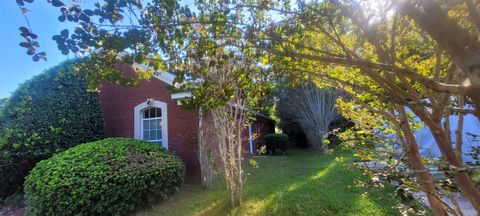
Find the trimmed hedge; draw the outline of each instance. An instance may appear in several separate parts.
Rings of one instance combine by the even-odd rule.
[[[103,120],[97,93],[87,91],[88,84],[84,76],[73,69],[76,61],[67,61],[40,74],[20,85],[5,104],[0,119],[0,126],[2,126],[0,133],[0,200],[16,192],[21,191],[25,177],[38,161],[48,158],[57,153],[79,144],[98,140],[103,138]]]
[[[125,215],[141,204],[145,204],[151,196],[166,198],[169,193],[175,191],[183,181],[185,169],[184,162],[174,154],[154,143],[124,138],[111,138],[76,146],[47,160],[39,162],[26,178],[24,191],[28,208],[28,215]]]
[[[286,150],[287,145],[289,137],[288,136],[288,135],[281,133],[273,133],[265,135],[264,140],[265,138],[265,143],[267,147],[267,151],[272,151],[272,153],[275,153],[275,149],[279,149],[283,151],[281,152],[285,152]]]

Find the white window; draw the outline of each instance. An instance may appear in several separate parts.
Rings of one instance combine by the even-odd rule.
[[[168,143],[167,104],[163,102],[154,100],[149,98],[148,100],[138,105],[134,109],[134,138],[144,140],[157,143],[161,145],[166,148],[168,148]]]
[[[142,111],[142,139],[147,141],[154,142],[159,143],[157,144],[162,144],[162,119],[161,110],[160,108],[152,107],[153,108],[149,108]]]

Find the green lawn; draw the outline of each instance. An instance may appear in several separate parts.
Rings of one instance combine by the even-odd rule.
[[[260,167],[256,168],[249,167],[246,187],[244,193],[244,201],[241,207],[233,209],[230,208],[221,183],[216,184],[212,189],[205,189],[195,185],[184,185],[178,194],[174,195],[167,200],[158,203],[149,208],[135,215],[267,215],[391,215],[399,215],[398,211],[393,208],[400,202],[399,198],[393,196],[393,189],[388,186],[382,189],[377,189],[355,186],[357,181],[368,179],[360,171],[349,168],[348,164],[352,157],[345,153],[338,153],[331,155],[324,155],[303,150],[290,150],[288,156],[264,157],[255,158]]]

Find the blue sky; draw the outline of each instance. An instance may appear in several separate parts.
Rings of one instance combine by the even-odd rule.
[[[56,49],[56,43],[50,38],[54,35],[59,33],[62,29],[66,28],[68,24],[59,22],[57,18],[59,14],[58,8],[53,7],[44,0],[37,0],[32,4],[26,4],[31,11],[27,14],[33,30],[39,37],[38,40],[41,46],[39,50],[47,52],[48,61],[33,62],[30,56],[26,55],[26,50],[18,45],[23,40],[19,34],[19,26],[26,26],[26,22],[14,0],[1,0],[0,3],[0,67],[0,98],[7,97],[23,82],[51,67],[70,57],[63,55]]]

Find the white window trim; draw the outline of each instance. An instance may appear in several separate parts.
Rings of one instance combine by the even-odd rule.
[[[142,141],[144,138],[144,134],[145,130],[144,126],[146,121],[157,120],[162,120],[160,121],[164,120],[162,118],[164,117],[157,117],[153,118],[146,118],[148,119],[142,118],[141,129],[140,131],[142,132],[141,135]],[[162,138],[160,139],[151,140],[151,139],[147,141],[154,142],[159,142],[163,143],[163,132],[162,133]],[[161,125],[161,130],[163,131],[163,125]],[[142,113],[146,111],[141,111]]]
[[[171,94],[171,98],[175,100],[175,99],[179,99],[188,98],[192,96],[193,95],[189,92],[180,92],[178,93],[173,93]]]
[[[167,105],[166,103],[161,101],[157,101],[153,99],[148,99],[148,100],[135,106],[134,111],[134,138],[137,139],[142,140],[143,138],[142,127],[143,120],[142,115],[142,111],[143,111],[148,108],[156,107],[161,109],[161,113],[162,119],[161,123],[162,131],[162,146],[168,149],[168,118]]]

